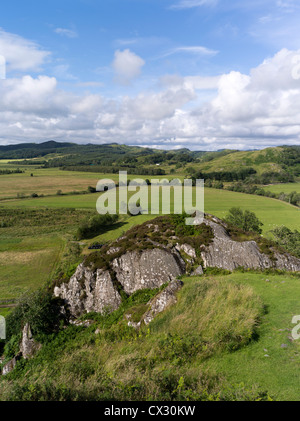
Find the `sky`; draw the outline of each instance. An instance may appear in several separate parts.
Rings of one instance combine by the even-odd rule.
[[[247,149],[260,149],[272,146],[300,144],[300,2],[296,0],[71,0],[32,1],[11,0],[2,4],[0,16],[0,145],[53,140],[93,144],[117,143],[167,149],[188,148],[192,150]]]

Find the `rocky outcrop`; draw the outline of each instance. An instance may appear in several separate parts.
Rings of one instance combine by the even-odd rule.
[[[164,311],[167,307],[176,303],[177,302],[176,293],[182,287],[183,283],[179,280],[175,280],[170,282],[168,286],[161,292],[150,301],[149,304],[150,308],[144,316],[143,315],[142,321],[147,325],[154,319],[156,315]]]
[[[178,277],[186,273],[196,276],[201,276],[205,268],[214,267],[226,269],[231,271],[239,267],[264,270],[270,268],[292,271],[300,271],[300,260],[287,253],[280,253],[274,245],[266,245],[260,237],[251,236],[249,241],[239,241],[247,235],[241,231],[241,236],[230,237],[230,228],[222,220],[206,214],[202,225],[189,236],[181,225],[179,230],[171,217],[163,217],[157,218],[155,223],[147,223],[133,228],[126,234],[87,258],[77,269],[75,273],[68,282],[56,287],[54,291],[55,296],[63,298],[68,306],[70,313],[75,318],[85,313],[94,312],[102,313],[116,310],[121,304],[120,289],[129,295],[139,290],[148,288],[152,289],[160,287],[165,284],[169,285],[165,292],[160,294],[161,300],[168,302],[168,291],[176,284]],[[261,252],[263,243],[268,254]],[[157,301],[158,309],[161,301]]]
[[[27,322],[23,329],[22,333],[22,337],[20,345],[20,349],[17,355],[8,362],[2,367],[2,375],[6,375],[10,373],[15,367],[17,363],[22,357],[25,359],[30,359],[40,350],[42,345],[36,341],[33,337],[30,326]]]
[[[149,301],[147,305],[148,309],[139,321],[133,321],[131,313],[126,314],[126,318],[128,321],[128,325],[137,329],[141,327],[142,324],[148,325],[158,314],[162,312],[168,307],[176,303],[177,302],[176,293],[182,288],[183,284],[180,280],[173,280],[167,285],[165,289],[156,295],[153,299]]]
[[[261,252],[258,245],[255,241],[245,241],[241,242],[232,240],[226,230],[226,226],[222,221],[217,218],[203,220],[208,225],[212,228],[214,234],[214,238],[210,245],[205,248],[201,253],[204,267],[215,267],[225,269],[231,271],[239,267],[243,267],[247,269],[260,269],[262,270],[270,268],[291,271],[300,271],[300,260],[288,254],[281,254],[274,249],[271,255],[267,255]]]
[[[59,287],[54,287],[54,295],[63,298],[68,305],[71,316],[77,317],[84,313],[97,312],[102,313],[106,311],[113,311],[117,309],[121,302],[121,297],[114,285],[109,271],[107,270],[99,269],[95,271],[81,264],[80,264],[68,283],[64,283]]]
[[[40,344],[34,340],[31,330],[30,325],[27,323],[23,328],[21,344],[20,345],[20,352],[22,355],[24,359],[28,359],[32,358],[37,351],[41,348],[41,344]]]
[[[115,272],[117,279],[122,286],[125,292],[130,295],[138,290],[148,288],[152,289],[160,287],[164,284],[176,279],[179,276],[185,273],[185,263],[180,254],[175,251],[172,252],[158,248],[143,251],[142,253],[136,252],[129,252],[118,258],[113,260],[112,267]]]

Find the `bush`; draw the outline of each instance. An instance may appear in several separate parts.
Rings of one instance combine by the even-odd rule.
[[[277,244],[283,247],[288,251],[297,257],[300,258],[300,232],[296,230],[294,232],[288,228],[284,226],[276,228],[271,232],[274,234]]]
[[[42,289],[30,294],[26,294],[20,299],[19,303],[12,313],[9,314],[6,319],[7,334],[7,338],[10,339],[16,335],[19,335],[23,326],[29,322],[33,335],[42,337],[44,335],[53,333],[57,331],[62,323],[65,319],[60,310],[62,305],[61,299],[53,298],[52,294],[49,290]]]
[[[104,214],[106,215],[96,215],[91,218],[86,222],[79,226],[78,231],[77,229],[76,239],[79,240],[85,239],[92,238],[100,234],[109,228],[118,221],[118,215]]]
[[[228,214],[225,220],[232,225],[236,226],[247,232],[251,231],[256,232],[260,234],[262,233],[262,229],[260,227],[264,224],[256,217],[255,213],[248,210],[242,211],[241,208],[235,207],[234,207],[230,209]]]

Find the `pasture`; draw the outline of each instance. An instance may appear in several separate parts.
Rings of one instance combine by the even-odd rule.
[[[231,207],[240,207],[244,210],[248,209],[254,212],[264,224],[263,229],[264,234],[277,226],[285,225],[291,229],[297,229],[300,225],[300,209],[278,200],[265,197],[214,189],[205,188],[205,212],[224,218]],[[96,203],[100,193],[95,194],[75,195],[58,196],[30,199],[23,199],[4,201],[0,202],[0,207],[7,208],[62,208],[87,209],[96,210]]]

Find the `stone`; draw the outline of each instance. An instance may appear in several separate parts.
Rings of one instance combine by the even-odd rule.
[[[201,251],[201,256],[203,260],[205,268],[210,267],[216,267],[232,271],[239,267],[243,267],[246,269],[260,269],[262,270],[270,268],[289,271],[300,271],[300,259],[290,255],[288,253],[282,254],[273,249],[275,260],[272,260],[269,256],[262,253],[259,248],[256,242],[252,240],[240,242],[232,240],[226,230],[226,224],[214,217],[214,222],[206,217],[203,222],[212,228],[214,234],[214,238],[211,244]]]
[[[142,318],[143,322],[147,325],[154,319],[156,315],[164,311],[167,307],[176,303],[177,301],[176,292],[182,288],[183,284],[180,280],[172,280],[166,288],[155,297],[149,302],[150,309],[147,312]]]
[[[102,313],[106,312],[111,312],[117,309],[121,303],[121,297],[120,295],[114,286],[109,271],[101,269],[94,271],[80,264],[68,283],[64,283],[59,287],[55,287],[54,292],[55,296],[64,299],[69,308],[70,313],[73,317],[77,317],[85,313],[94,312]]]
[[[27,323],[26,323],[23,329],[22,336],[22,338],[20,346],[20,352],[22,355],[24,359],[29,359],[33,357],[37,351],[41,348],[41,344],[35,341],[32,335],[31,329],[29,324]]]
[[[108,269],[99,269],[86,266],[84,262],[78,266],[75,273],[69,281],[54,288],[54,295],[63,299],[72,317],[76,318],[90,312],[105,313],[114,311],[121,305],[120,289],[129,295],[139,290],[147,288],[151,289],[158,288],[165,284],[169,284],[178,279],[179,276],[186,274],[188,269],[196,262],[201,263],[190,275],[195,276],[202,275],[205,268],[215,267],[232,271],[239,267],[264,270],[270,268],[292,271],[300,271],[300,260],[287,253],[280,253],[274,249],[272,259],[267,255],[261,252],[257,243],[253,240],[240,242],[232,239],[227,231],[227,224],[219,219],[210,215],[205,215],[203,222],[211,228],[213,237],[208,245],[203,244],[199,246],[199,251],[185,242],[180,245],[180,237],[174,236],[174,231],[167,229],[164,233],[164,240],[161,244],[157,235],[158,225],[149,222],[145,225],[153,231],[143,239],[144,250],[137,236],[137,249],[124,252],[116,258],[113,254],[119,252],[125,247],[119,243],[126,240],[126,234],[112,243],[106,252],[106,260],[108,257]],[[176,245],[172,244],[171,237],[176,240]],[[199,258],[198,253],[200,251],[202,263]],[[157,233],[153,240],[152,233]],[[170,236],[166,235],[170,230]],[[269,278],[264,281],[269,282]]]
[[[3,366],[2,370],[2,374],[3,376],[8,374],[14,369],[16,365],[18,360],[20,360],[21,357],[21,353],[20,353],[11,360]]]
[[[203,269],[201,265],[197,267],[191,274],[191,276],[198,276],[203,275],[204,271],[203,273]]]
[[[153,249],[147,249],[141,252],[136,251],[132,252],[128,252],[119,258],[113,260],[112,267],[116,275],[117,280],[122,286],[125,292],[130,295],[139,290],[148,288],[152,289],[157,288],[176,279],[179,276],[185,274],[185,263],[178,252],[172,252],[168,250],[155,248]]]

